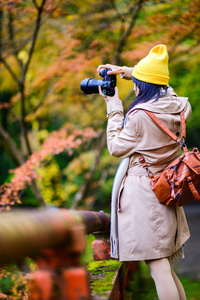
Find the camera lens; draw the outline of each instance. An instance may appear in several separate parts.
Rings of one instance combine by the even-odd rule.
[[[101,86],[103,94],[109,96],[114,96],[115,92],[116,80],[116,75],[113,74],[111,75],[106,74],[112,69],[101,69],[100,74],[99,74],[103,79],[104,80],[88,78],[84,79],[81,83],[81,90],[86,94],[100,93],[99,92],[99,86]]]
[[[99,84],[101,87],[103,83],[103,81],[99,79],[95,79],[88,78],[84,79],[81,83],[81,90],[86,94],[100,93],[99,92],[99,87],[98,89]]]

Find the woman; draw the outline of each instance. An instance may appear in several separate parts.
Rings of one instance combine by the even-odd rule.
[[[180,155],[180,146],[163,133],[146,114],[142,109],[152,111],[171,131],[180,136],[180,112],[184,109],[186,121],[192,110],[187,98],[177,96],[168,85],[169,78],[168,63],[168,53],[165,45],[158,45],[151,49],[148,55],[133,68],[121,67],[110,65],[101,65],[97,68],[98,73],[102,68],[112,68],[111,74],[120,74],[124,78],[133,80],[136,97],[124,118],[122,103],[118,96],[118,90],[116,86],[114,97],[104,96],[100,87],[100,93],[106,101],[108,121],[107,130],[107,146],[111,155],[124,159],[122,163],[128,160],[128,168],[119,188],[114,188],[113,194],[117,190],[117,205],[118,209],[117,214],[118,227],[116,231],[119,238],[119,243],[116,238],[114,244],[111,235],[112,248],[117,241],[119,250],[118,256],[120,261],[133,261],[144,260],[149,267],[156,286],[158,296],[160,300],[185,300],[186,298],[184,290],[179,280],[172,269],[170,263],[177,258],[183,257],[183,245],[188,239],[190,235],[183,209],[174,205],[169,207],[159,203],[155,195],[151,189],[150,180],[147,173],[138,160],[138,153],[143,155],[151,171],[156,176],[160,174],[164,168]],[[112,219],[112,223],[116,221]]]

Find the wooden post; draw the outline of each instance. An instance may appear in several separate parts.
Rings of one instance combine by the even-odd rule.
[[[95,232],[94,235],[96,239],[92,242],[92,244],[93,256],[94,260],[105,260],[112,259],[110,256],[110,244],[109,235],[109,231],[105,232],[107,233],[97,232]]]
[[[80,260],[81,254],[84,249],[86,244],[85,239],[85,229],[83,225],[79,224],[72,228],[71,237],[71,242],[69,245],[69,239],[67,245],[63,245],[54,249],[46,249],[41,251],[41,255],[35,259],[39,269],[33,273],[30,282],[30,299],[33,300],[80,300],[86,300],[90,299],[90,294],[88,273],[84,266],[82,266]]]

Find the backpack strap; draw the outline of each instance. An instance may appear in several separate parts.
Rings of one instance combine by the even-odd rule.
[[[153,112],[142,109],[153,121],[157,126],[173,140],[177,143],[178,137],[168,129],[154,114]],[[184,111],[182,110],[180,114],[181,131],[181,135],[183,139],[183,143],[181,144],[180,142],[181,147],[185,150],[183,151],[187,151],[187,146],[185,145],[186,131],[186,126],[185,122]],[[146,162],[144,158],[141,154],[138,154],[138,158],[140,163],[142,164],[143,168],[145,168],[147,172],[147,174],[151,179],[155,177],[154,176],[153,173],[149,170]]]
[[[182,110],[180,114],[181,126],[181,135],[185,140],[186,136],[186,124],[185,120],[184,111]]]
[[[159,119],[155,116],[153,112],[145,110],[144,111],[154,122],[161,130],[169,136],[172,140],[177,141],[178,137],[169,130]],[[181,111],[180,115],[181,127],[181,135],[185,140],[186,136],[186,127],[185,122],[184,111]]]

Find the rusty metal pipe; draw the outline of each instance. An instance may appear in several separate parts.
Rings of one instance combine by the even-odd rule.
[[[100,231],[103,232],[109,231],[110,227],[110,215],[103,212],[84,211],[77,211],[77,212],[82,219],[83,222],[86,226],[86,230],[87,234]]]
[[[63,245],[66,246],[69,251],[80,252],[84,250],[83,244],[83,240],[85,237],[85,233],[91,233],[94,231],[104,231],[109,229],[109,215],[97,212],[75,211],[63,209],[56,209],[52,210],[46,209],[40,209],[40,210],[9,212],[4,212],[0,213],[0,266],[14,262],[16,262],[28,256],[33,257],[42,249],[55,247]]]

